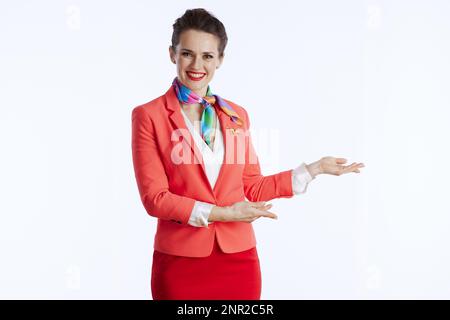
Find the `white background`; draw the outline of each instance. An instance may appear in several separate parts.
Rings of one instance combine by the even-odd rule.
[[[168,56],[173,21],[189,8],[206,7],[225,24],[229,38],[224,63],[211,83],[212,91],[247,108],[255,131],[273,130],[279,138],[269,153],[258,151],[265,175],[293,168],[304,161],[310,163],[328,155],[366,163],[361,173],[341,176],[320,175],[309,185],[306,193],[290,199],[271,200],[279,220],[261,219],[254,222],[263,277],[262,299],[347,299],[450,298],[450,271],[448,181],[450,105],[450,1],[324,1],[201,1],[1,1],[0,12],[0,299],[151,299],[150,274],[156,219],[148,216],[139,198],[131,158],[131,109],[162,95],[169,87],[177,71]]]

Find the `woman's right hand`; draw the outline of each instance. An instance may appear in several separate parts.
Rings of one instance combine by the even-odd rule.
[[[226,221],[252,222],[261,217],[266,217],[274,219],[277,219],[277,215],[273,213],[268,211],[272,206],[272,204],[268,204],[264,201],[256,202],[243,201],[239,202],[227,207],[228,211],[226,217]]]

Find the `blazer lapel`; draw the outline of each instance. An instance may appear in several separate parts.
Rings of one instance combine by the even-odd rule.
[[[188,144],[193,154],[196,159],[196,163],[202,164],[201,165],[204,173],[205,170],[202,156],[195,143],[194,139],[186,125],[184,120],[178,98],[177,98],[172,86],[171,86],[165,95],[166,97],[166,107],[169,112],[169,117],[172,122],[177,129],[180,129],[180,133],[183,137],[183,142]]]
[[[195,143],[194,139],[186,125],[184,120],[178,98],[177,98],[172,86],[171,86],[165,94],[166,100],[166,106],[170,119],[176,128],[181,129],[181,134],[184,140],[189,146],[197,161],[201,166],[203,174],[203,178],[214,196],[215,198],[215,194],[214,192],[223,178],[224,172],[228,166],[226,162],[227,156],[227,147],[230,142],[229,139],[233,138],[235,131],[238,127],[225,112],[222,111],[219,107],[215,107],[215,110],[218,116],[220,123],[224,146],[224,157],[217,180],[213,188],[212,189],[207,177],[202,155]]]

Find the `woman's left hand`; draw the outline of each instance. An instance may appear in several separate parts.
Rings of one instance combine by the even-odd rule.
[[[340,175],[352,172],[360,173],[359,169],[365,166],[363,163],[359,163],[353,162],[352,164],[345,166],[344,164],[348,161],[344,158],[337,158],[329,156],[323,158],[307,166],[307,168],[310,173],[314,177],[319,174],[328,174],[340,176]]]

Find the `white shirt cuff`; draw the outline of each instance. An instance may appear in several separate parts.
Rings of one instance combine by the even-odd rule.
[[[314,179],[309,172],[306,167],[306,163],[303,162],[302,164],[293,170],[292,171],[292,187],[294,194],[300,194],[306,192],[308,184],[308,183]]]
[[[214,205],[209,203],[198,201],[196,201],[192,210],[190,218],[188,222],[188,224],[189,224],[196,227],[208,227],[209,223],[210,224],[214,222],[208,222],[208,219],[212,209]]]

